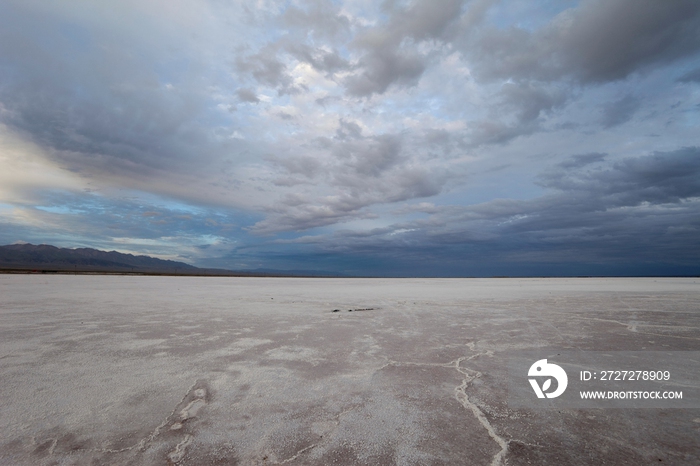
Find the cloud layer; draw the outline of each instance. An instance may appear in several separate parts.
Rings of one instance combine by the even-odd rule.
[[[291,2],[125,1],[115,5],[76,0],[58,6],[35,0],[8,0],[0,8],[0,240],[44,242],[65,246],[92,246],[185,259],[195,264],[239,268],[309,268],[363,274],[482,274],[627,272],[688,273],[700,258],[698,214],[700,6],[697,1],[607,0],[544,2],[473,0],[350,1],[296,0]]]

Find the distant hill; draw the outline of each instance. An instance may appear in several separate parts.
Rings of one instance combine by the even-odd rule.
[[[114,251],[109,252],[88,248],[79,248],[75,249],[61,248],[49,245],[14,244],[0,247],[0,269],[7,269],[49,271],[115,272],[168,273],[193,274],[215,274],[233,273],[229,271],[206,269],[201,269],[182,262],[159,259],[143,255],[136,256],[131,254],[125,254]]]
[[[285,271],[270,269],[261,269],[249,271],[235,271],[220,269],[199,268],[182,262],[159,259],[143,255],[124,254],[114,251],[105,251],[89,248],[60,248],[47,244],[36,245],[25,243],[0,246],[0,271],[56,273],[76,272],[87,273],[126,273],[192,275],[237,276],[328,276],[332,274],[322,272],[297,270]]]

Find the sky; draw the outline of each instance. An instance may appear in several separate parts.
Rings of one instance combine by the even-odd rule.
[[[104,249],[182,261],[198,266],[244,270],[275,269],[372,276],[700,275],[700,2],[693,0],[501,0],[343,0],[121,0],[113,3],[88,0],[3,0],[0,4],[0,245],[21,242]]]

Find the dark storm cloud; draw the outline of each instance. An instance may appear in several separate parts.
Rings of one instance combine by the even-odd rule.
[[[476,59],[477,71],[482,78],[529,78],[547,81],[570,75],[582,82],[607,82],[625,78],[631,73],[653,64],[667,62],[697,53],[700,47],[700,3],[693,0],[664,1],[648,0],[585,0],[575,9],[563,12],[547,25],[533,32],[515,27],[505,29],[487,28],[474,34],[465,44],[465,52]]]
[[[509,264],[504,270],[515,270],[513,263],[577,263],[627,260],[631,263],[650,261],[693,265],[700,257],[700,148],[692,147],[679,150],[623,159],[606,167],[590,168],[604,161],[604,154],[585,154],[572,157],[541,175],[541,183],[552,191],[532,200],[499,199],[472,206],[428,206],[416,209],[430,214],[427,218],[397,224],[358,235],[351,231],[340,231],[332,235],[300,238],[294,242],[321,245],[324,250],[345,254],[381,257],[390,262],[401,257],[409,263],[425,261],[438,267],[439,261],[462,262],[454,270],[465,270],[480,261]]]
[[[700,4],[693,0],[679,0],[668,2],[661,2],[654,0],[598,0],[583,3],[564,37],[564,45],[562,53],[566,55],[571,66],[580,71],[582,79],[590,81],[605,81],[619,79],[644,66],[656,62],[668,61],[695,53],[700,49]]]
[[[625,158],[608,169],[582,170],[578,168],[573,170],[559,169],[545,173],[540,178],[540,184],[545,187],[558,189],[564,192],[576,192],[599,201],[605,200],[605,208],[625,206],[634,206],[644,202],[653,204],[676,203],[684,199],[700,196],[700,148],[692,147],[664,153],[658,152],[648,156],[633,158]]]
[[[700,50],[700,3],[687,0],[668,2],[625,0],[585,0],[575,7],[563,11],[539,28],[527,29],[512,26],[505,28],[482,21],[470,24],[468,28],[462,24],[471,13],[468,7],[456,30],[451,30],[450,39],[468,59],[474,76],[483,84],[499,85],[500,89],[489,102],[490,116],[471,122],[468,134],[470,147],[507,144],[520,137],[532,135],[546,130],[545,121],[578,97],[581,83],[591,87],[602,83],[624,79],[634,72],[655,69],[679,59],[696,55]],[[610,130],[629,121],[642,106],[643,97],[629,93],[618,100],[602,105],[601,125]],[[688,73],[681,81],[690,81],[693,73]]]
[[[494,201],[463,210],[462,219],[468,224],[472,223],[495,235],[497,242],[520,244],[524,250],[552,250],[567,254],[570,259],[583,252],[601,260],[613,254],[617,258],[627,256],[636,260],[643,256],[657,260],[684,261],[700,256],[699,240],[691,234],[700,226],[700,204],[696,201],[700,194],[700,148],[693,147],[674,151],[624,159],[605,168],[589,169],[589,163],[570,168],[559,167],[540,176],[542,185],[555,191],[530,201]],[[600,162],[599,154],[589,154],[587,163]]]

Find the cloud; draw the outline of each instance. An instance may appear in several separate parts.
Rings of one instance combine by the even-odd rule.
[[[557,25],[563,29],[563,52],[569,58],[564,61],[577,70],[584,81],[607,81],[621,79],[647,65],[657,62],[669,61],[696,53],[700,48],[700,4],[691,0],[684,0],[673,2],[658,2],[651,0],[622,0],[610,1],[596,0],[583,3],[573,18],[562,17]]]
[[[496,115],[501,116],[502,120],[492,118],[479,120],[473,123],[470,136],[470,145],[477,146],[488,144],[505,144],[520,136],[532,134],[541,130],[544,119],[555,110],[564,106],[568,98],[567,92],[554,86],[547,86],[532,82],[506,82],[500,88],[494,106]]]
[[[606,158],[607,154],[601,153],[590,153],[588,154],[581,154],[572,156],[561,162],[557,164],[557,166],[566,169],[577,169],[594,163],[601,162]]]
[[[530,82],[522,82],[516,83],[508,82],[503,85],[500,93],[504,105],[515,110],[518,119],[522,122],[528,122],[539,118],[542,114],[562,105],[567,98],[567,94],[560,89],[550,88]]]
[[[626,206],[634,206],[644,203],[656,204],[677,203],[684,199],[700,196],[700,147],[689,147],[670,152],[658,152],[647,156],[623,159],[607,169],[581,171],[585,165],[577,167],[573,170],[559,169],[547,172],[540,177],[540,184],[545,187],[557,189],[566,192],[578,192],[598,201],[605,200],[606,208]],[[595,155],[592,159],[597,161]]]
[[[348,69],[350,66],[347,60],[340,55],[336,50],[329,51],[322,48],[315,48],[305,44],[291,43],[286,45],[285,49],[288,53],[301,62],[309,63],[314,69],[332,74]]]
[[[639,99],[631,95],[627,95],[619,100],[608,104],[604,106],[602,122],[604,128],[609,129],[629,121],[641,105]]]
[[[298,93],[303,90],[303,86],[296,85],[288,70],[287,66],[278,56],[278,47],[274,44],[270,44],[256,53],[237,57],[235,64],[236,69],[239,73],[248,74],[259,84],[270,87],[277,90],[279,95],[292,94]]]
[[[241,101],[246,102],[252,103],[256,103],[260,102],[260,100],[254,91],[250,89],[246,88],[242,88],[235,91]]]
[[[508,78],[550,81],[569,76],[583,83],[596,83],[624,79],[632,73],[654,64],[668,62],[695,54],[700,50],[700,4],[692,0],[682,0],[671,2],[659,2],[652,0],[583,0],[577,8],[565,10],[544,26],[534,31],[513,27],[505,29],[486,27],[470,36],[465,42],[464,52],[475,58],[476,70],[483,79]]]
[[[279,158],[273,157],[272,160],[284,169],[287,173],[295,175],[302,175],[307,178],[313,178],[318,174],[322,167],[321,162],[316,158],[308,156],[299,156],[297,157]]]
[[[605,270],[645,270],[640,263],[675,263],[690,266],[700,260],[700,249],[696,236],[700,229],[700,162],[700,149],[693,147],[674,151],[626,158],[607,167],[591,171],[590,164],[603,162],[603,154],[586,154],[570,158],[571,164],[559,164],[543,177],[552,191],[534,199],[523,201],[501,199],[470,206],[433,206],[426,203],[416,204],[413,210],[428,213],[428,217],[368,231],[361,235],[347,229],[330,234],[307,237],[303,242],[316,245],[327,252],[377,258],[388,263],[423,264],[423,270],[451,270],[454,274],[482,273],[486,270],[500,270],[500,274],[520,274],[524,263],[529,274],[557,269],[556,263],[567,264],[562,271],[593,270],[603,274]],[[612,265],[622,259],[633,265],[631,269]],[[402,274],[397,268],[392,272]]]
[[[294,95],[308,90],[304,84],[295,81],[293,74],[295,62],[308,64],[316,70],[324,72],[333,80],[335,74],[350,68],[348,60],[342,56],[334,46],[335,43],[349,40],[351,25],[349,18],[343,14],[339,7],[330,1],[307,0],[301,6],[288,6],[277,21],[286,33],[268,42],[253,53],[239,53],[235,61],[235,70],[254,79],[257,84],[276,89],[279,95]]]
[[[0,203],[14,203],[28,205],[37,200],[35,192],[41,189],[79,192],[89,188],[90,181],[71,171],[63,169],[51,161],[49,156],[43,148],[27,140],[6,126],[0,124],[0,187]]]
[[[41,149],[50,163],[90,181],[96,190],[125,187],[196,203],[237,206],[250,202],[249,184],[237,177],[266,145],[259,140],[253,148],[245,139],[240,122],[244,116],[232,115],[230,110],[242,97],[251,99],[239,82],[217,81],[228,65],[223,61],[215,66],[210,47],[220,46],[219,29],[208,6],[185,1],[182,5],[183,17],[172,18],[174,11],[153,11],[150,5],[125,2],[116,11],[94,4],[55,9],[35,2],[12,2],[4,6],[0,21],[4,36],[0,46],[0,118],[7,127]],[[130,21],[114,21],[111,14],[121,14]],[[144,26],[133,31],[134,17]]]
[[[430,0],[413,0],[407,7],[403,7],[399,2],[391,1],[384,4],[387,13],[391,15],[391,19],[387,27],[388,31],[387,36],[394,36],[389,41],[398,42],[407,36],[417,40],[422,40],[434,38],[440,38],[444,36],[449,26],[461,15],[461,11],[465,0],[447,0],[441,3],[438,9]]]
[[[347,91],[352,96],[365,97],[374,94],[383,94],[391,85],[404,86],[415,86],[427,66],[427,54],[418,52],[417,44],[427,40],[444,41],[444,35],[448,27],[458,18],[464,1],[458,0],[443,1],[438,9],[430,0],[415,0],[407,7],[400,7],[398,2],[385,2],[385,12],[389,17],[387,23],[370,28],[357,35],[351,45],[364,52],[357,65],[357,70],[345,80]]]
[[[339,180],[346,179],[350,176],[366,176],[377,177],[399,162],[401,149],[401,139],[394,135],[385,135],[363,138],[358,135],[351,141],[345,141],[335,144],[333,153],[341,162],[343,169],[335,178]]]
[[[96,35],[105,41],[102,48],[93,48],[81,40],[74,41],[67,38],[61,21],[49,21],[28,7],[14,12],[3,27],[6,39],[1,53],[3,85],[0,89],[0,98],[6,111],[4,120],[7,124],[32,136],[37,143],[56,150],[55,156],[68,164],[93,166],[97,169],[123,170],[130,171],[130,166],[140,166],[140,170],[154,170],[169,164],[185,164],[187,151],[194,144],[207,144],[208,131],[192,121],[191,115],[203,112],[201,94],[194,89],[161,85],[153,68],[149,51],[140,56],[128,52],[128,44],[134,41],[124,37],[124,45],[118,45],[107,31],[100,32],[94,27],[82,27],[86,36]],[[25,44],[22,54],[12,44]],[[77,164],[70,157],[81,158]]]
[[[347,259],[380,256],[405,266],[412,260],[459,268],[458,261],[568,259],[584,252],[592,257],[662,257],[684,260],[679,249],[698,250],[691,237],[697,230],[697,108],[694,97],[700,54],[700,5],[695,1],[589,0],[566,2],[499,2],[491,0],[407,0],[367,1],[221,2],[216,0],[124,1],[114,5],[80,1],[58,6],[50,2],[9,0],[0,3],[0,139],[2,215],[13,240],[44,236],[66,242],[73,231],[85,231],[80,241],[104,244],[132,239],[147,248],[158,242],[159,254],[179,244],[192,260],[217,250],[237,265],[236,253],[258,264],[300,254]],[[637,250],[644,241],[651,245],[647,256]]]
[[[679,78],[678,77],[678,82],[686,83],[691,82],[700,82],[700,68],[696,68],[696,69],[690,71],[686,73]]]
[[[422,56],[411,52],[400,52],[378,48],[360,58],[359,71],[347,78],[344,83],[350,95],[360,97],[370,96],[375,93],[382,94],[393,84],[407,86],[415,85],[425,69],[426,65]]]
[[[77,192],[46,191],[31,205],[18,207],[9,212],[0,211],[0,244],[7,244],[14,241],[13,237],[25,238],[32,243],[47,243],[67,247],[91,247],[172,258],[192,263],[233,248],[240,229],[229,214],[211,209],[201,209],[197,211],[182,205],[164,206],[162,201],[148,203],[143,200],[124,197],[117,199],[92,193],[87,195]]]
[[[532,134],[540,128],[537,122],[531,121],[526,122],[508,123],[490,120],[482,120],[473,123],[470,132],[470,143],[474,146],[478,146],[488,144],[505,144],[520,136]]]
[[[449,177],[433,168],[420,165],[412,154],[405,150],[403,138],[399,135],[391,134],[363,136],[358,124],[340,119],[335,138],[320,140],[325,156],[325,163],[312,156],[274,157],[275,163],[284,168],[288,176],[300,176],[313,180],[315,184],[302,191],[299,186],[303,180],[285,177],[281,178],[282,183],[297,187],[295,193],[287,193],[268,209],[267,218],[255,224],[249,231],[256,233],[265,234],[288,230],[299,231],[367,217],[370,213],[365,209],[377,204],[402,202],[409,199],[429,197],[439,193]],[[326,185],[329,189],[319,190]]]
[[[286,9],[282,16],[282,20],[285,25],[293,28],[302,30],[311,35],[313,39],[321,41],[338,39],[349,35],[351,28],[351,20],[341,10],[341,6],[334,2],[329,2],[318,0],[303,1],[303,8],[293,5]]]

